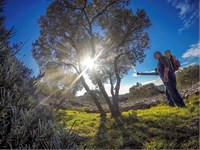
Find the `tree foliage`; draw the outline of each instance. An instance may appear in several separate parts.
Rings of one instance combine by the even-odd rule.
[[[75,141],[74,136],[69,132],[64,131],[64,128],[60,124],[56,123],[55,114],[48,108],[44,106],[40,105],[37,99],[36,91],[35,82],[37,78],[32,77],[32,71],[28,68],[20,61],[15,56],[18,51],[20,46],[10,46],[9,42],[13,32],[13,29],[9,30],[5,29],[5,18],[2,13],[3,13],[3,2],[4,1],[0,0],[0,149],[58,149],[73,148],[75,145]]]
[[[61,69],[57,68],[57,69],[45,71],[47,72],[45,74],[41,80],[37,82],[37,91],[41,94],[55,98],[59,100],[66,99],[74,98],[76,94],[77,91],[83,87],[79,84],[75,84],[77,85],[72,87],[74,88],[70,88],[71,84],[76,78],[77,77],[75,73],[71,72],[67,72]],[[55,73],[56,71],[56,75]]]
[[[179,73],[178,71],[176,75],[177,77],[177,86],[180,88],[182,88],[186,86],[189,86],[198,82],[199,82],[199,65],[192,65],[194,66],[190,66],[186,68],[183,68],[185,69],[179,71]]]
[[[110,109],[112,116],[118,116],[120,115],[118,103],[121,79],[132,67],[136,65],[136,62],[142,62],[145,56],[144,52],[149,46],[149,39],[146,30],[151,24],[149,19],[144,10],[138,10],[135,12],[127,6],[130,4],[130,0],[95,0],[91,1],[85,0],[74,0],[70,1],[60,0],[54,0],[48,8],[46,14],[39,19],[40,32],[40,36],[33,45],[33,55],[42,70],[45,71],[56,66],[62,68],[63,66],[74,69],[79,76],[83,86],[93,99],[98,108],[103,109],[99,104],[97,96],[89,88],[84,78],[83,73],[88,75],[94,85],[96,85],[101,92]],[[88,58],[88,57],[93,59],[95,63],[98,67],[90,69],[83,65],[83,60]],[[108,82],[111,87],[110,91],[112,96],[112,100],[111,102],[103,84]]]

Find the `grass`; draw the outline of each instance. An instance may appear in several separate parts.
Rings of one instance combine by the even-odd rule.
[[[73,127],[80,135],[85,136],[95,136],[96,134],[97,129],[99,128],[99,124],[101,119],[99,114],[97,113],[87,113],[82,111],[70,110],[59,110],[59,112],[61,115],[61,122],[65,124],[67,128],[72,126],[74,123],[74,127]]]
[[[83,143],[82,142],[82,146],[93,149],[97,148],[112,149],[130,148],[135,149],[141,148],[146,149],[199,149],[199,139],[198,141],[199,133],[199,97],[194,95],[189,97],[186,101],[187,108],[170,107],[166,105],[162,104],[153,107],[149,109],[141,110],[131,110],[122,113],[122,117],[118,120],[114,120],[109,117],[107,123],[103,124],[100,123],[100,118],[99,114],[95,113],[89,113],[78,111],[64,110],[60,110],[59,113],[62,114],[61,120],[67,122],[66,127],[70,127],[76,120],[74,129],[82,136],[90,136],[91,138]]]

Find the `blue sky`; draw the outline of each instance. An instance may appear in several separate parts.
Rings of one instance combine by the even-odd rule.
[[[131,7],[134,11],[137,9],[145,9],[150,19],[151,19],[152,25],[148,32],[150,36],[151,44],[150,50],[146,50],[146,58],[142,64],[137,64],[135,69],[140,72],[151,71],[156,67],[156,62],[153,57],[153,53],[158,50],[162,52],[167,49],[171,49],[172,53],[181,61],[183,67],[199,62],[200,51],[198,22],[199,18],[199,1],[197,0],[131,0]],[[5,9],[5,13],[7,20],[7,27],[10,28],[14,26],[16,31],[16,35],[11,39],[11,43],[16,43],[23,42],[27,41],[21,50],[17,57],[22,59],[27,66],[33,69],[35,76],[38,72],[38,67],[31,54],[32,43],[36,40],[39,35],[39,30],[37,22],[40,16],[45,14],[46,9],[51,2],[48,0],[6,0]],[[160,85],[160,81],[157,76],[134,76],[134,70],[131,70],[123,79],[120,93],[126,93],[131,86],[138,82],[144,83],[153,82]]]

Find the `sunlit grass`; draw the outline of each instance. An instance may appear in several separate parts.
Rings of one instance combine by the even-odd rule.
[[[70,127],[76,120],[76,125],[74,129],[83,136],[92,136],[94,137],[84,143],[88,148],[122,148],[126,147],[133,148],[141,148],[152,149],[167,148],[171,149],[180,148],[184,149],[189,148],[198,148],[198,135],[199,131],[197,126],[199,113],[199,96],[191,96],[186,102],[187,108],[170,107],[166,105],[162,104],[153,107],[149,109],[141,110],[131,110],[122,113],[122,118],[117,121],[108,117],[108,122],[104,125],[100,125],[100,118],[99,114],[95,113],[88,113],[80,111],[62,110],[58,111],[63,114],[62,118],[62,122],[65,121],[67,122],[66,127]]]
[[[75,121],[75,126],[72,128],[75,129],[81,135],[90,136],[94,136],[99,126],[100,120],[100,115],[97,113],[89,113],[91,114],[82,111],[70,110],[59,110],[59,113],[64,114],[61,118],[63,123],[66,122],[66,127],[69,128],[74,124]]]

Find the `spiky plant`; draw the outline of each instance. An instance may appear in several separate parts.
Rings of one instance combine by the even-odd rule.
[[[35,83],[36,78],[31,76],[32,71],[28,68],[20,61],[15,56],[19,49],[18,45],[10,46],[9,41],[13,33],[13,29],[9,30],[5,29],[5,18],[2,14],[3,10],[3,0],[0,0],[0,149],[18,148],[23,149],[63,149],[76,148],[75,137],[76,139],[76,134],[70,132],[65,131],[61,124],[57,124],[54,113],[48,108],[39,104],[39,100],[37,98]]]

